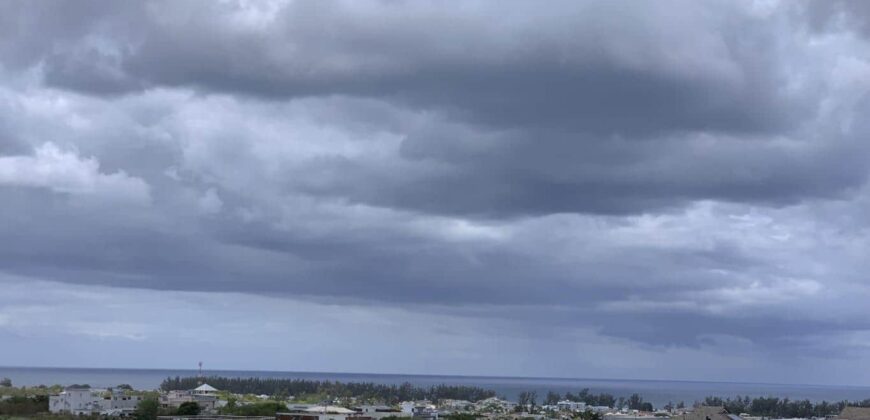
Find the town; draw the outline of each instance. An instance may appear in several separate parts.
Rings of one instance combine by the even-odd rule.
[[[166,379],[161,390],[137,390],[128,385],[121,385],[111,388],[98,388],[78,384],[66,386],[15,388],[8,384],[0,387],[0,420],[14,420],[32,418],[46,420],[130,418],[136,420],[465,420],[692,420],[764,420],[782,418],[797,418],[839,420],[870,420],[870,408],[866,402],[829,404],[825,402],[814,404],[807,401],[792,402],[776,399],[774,404],[781,410],[790,405],[807,407],[805,412],[785,411],[779,413],[761,408],[769,399],[724,400],[712,397],[693,404],[673,404],[657,409],[636,394],[628,398],[596,397],[585,390],[577,394],[560,395],[550,392],[538,405],[536,392],[523,392],[515,402],[476,388],[440,386],[437,394],[474,395],[470,399],[436,398],[397,400],[400,393],[383,395],[384,390],[402,390],[405,396],[425,391],[407,384],[397,388],[370,384],[349,384],[329,383],[333,390],[337,386],[358,390],[367,390],[365,395],[346,392],[339,396],[312,394],[303,395],[238,393],[219,389],[200,378]],[[188,389],[165,389],[193,381],[198,385]],[[299,387],[311,387],[319,382],[293,381]],[[382,393],[380,402],[373,399],[372,387]],[[609,401],[611,405],[593,405],[586,402]],[[733,412],[740,406],[751,412]],[[225,383],[229,380],[211,378]]]

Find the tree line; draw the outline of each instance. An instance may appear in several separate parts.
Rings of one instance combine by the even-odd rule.
[[[859,401],[848,401],[830,402],[826,401],[814,402],[807,399],[801,400],[790,400],[789,398],[761,397],[752,398],[748,396],[738,396],[734,398],[707,397],[703,402],[704,405],[719,406],[724,406],[729,412],[734,414],[747,413],[753,416],[758,416],[778,418],[800,418],[821,417],[838,414],[847,406],[870,407],[870,399]]]
[[[542,401],[543,405],[556,405],[559,401],[566,400],[574,402],[582,402],[589,406],[624,407],[644,411],[653,411],[653,405],[645,401],[641,395],[635,393],[626,398],[622,396],[618,397],[608,393],[592,393],[587,387],[576,393],[568,392],[564,395],[550,390]],[[534,406],[538,404],[536,391],[529,391],[519,393],[517,404],[521,407]]]
[[[446,399],[459,399],[473,401],[479,401],[496,395],[494,391],[472,386],[439,385],[428,387],[421,387],[406,383],[399,385],[378,384],[369,382],[351,383],[302,379],[266,378],[235,378],[213,376],[205,378],[206,382],[218,389],[238,394],[264,394],[279,397],[310,395],[321,395],[331,399],[352,397],[363,400],[378,401],[393,404],[403,401],[428,399],[434,401]],[[165,391],[194,389],[198,386],[200,379],[196,377],[169,377],[162,382],[160,388]]]
[[[826,401],[814,402],[807,399],[799,400],[792,400],[788,398],[738,396],[734,398],[726,398],[710,396],[701,401],[697,401],[693,405],[723,406],[732,414],[746,413],[750,415],[771,418],[801,418],[824,417],[830,415],[837,415],[847,406],[870,407],[870,399],[859,401],[846,401],[830,402]],[[594,394],[587,388],[575,393],[569,392],[564,395],[550,391],[541,401],[543,405],[555,405],[558,401],[565,400],[576,402],[584,402],[588,406],[604,406],[616,408],[625,408],[643,411],[653,411],[655,407],[636,393],[626,397],[619,397],[606,393]],[[518,399],[519,408],[537,405],[537,392],[531,391],[520,393]],[[684,402],[666,404],[663,409],[668,410],[685,408]]]

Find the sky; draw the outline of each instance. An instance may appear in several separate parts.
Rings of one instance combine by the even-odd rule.
[[[870,385],[854,368],[870,363],[870,183],[870,3],[857,1],[547,1],[182,1],[0,2],[0,364],[16,366],[195,368],[198,360],[215,369],[667,379]]]

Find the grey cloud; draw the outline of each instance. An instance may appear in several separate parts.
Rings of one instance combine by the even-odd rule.
[[[18,78],[0,86],[0,157],[28,155],[47,142],[95,159],[104,173],[123,172],[150,185],[150,205],[137,207],[10,185],[0,186],[0,271],[71,283],[171,291],[228,292],[403,310],[521,326],[516,333],[542,340],[572,339],[575,330],[643,346],[705,350],[719,337],[731,337],[789,355],[820,351],[793,345],[806,333],[847,335],[868,328],[861,305],[838,305],[866,297],[866,256],[867,86],[861,75],[867,60],[860,39],[817,38],[805,29],[810,11],[788,4],[770,14],[746,5],[694,2],[671,8],[616,2],[499,6],[483,3],[449,10],[434,3],[292,3],[272,16],[268,10],[238,12],[234,3],[158,2],[142,6],[111,2],[56,9],[41,4],[7,3],[0,19],[1,70]],[[823,24],[812,28],[844,35],[853,29]],[[221,200],[204,212],[201,200],[209,191]]]

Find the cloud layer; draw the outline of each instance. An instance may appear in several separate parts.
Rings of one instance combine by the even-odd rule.
[[[333,312],[407,317],[400,328],[430,331],[470,323],[459,343],[489,343],[507,336],[524,343],[497,359],[518,366],[511,374],[633,376],[618,365],[628,354],[640,361],[632,370],[648,377],[695,377],[706,357],[732,361],[755,379],[813,382],[847,380],[847,364],[867,356],[867,267],[868,155],[870,66],[866,9],[851,2],[689,2],[664,5],[615,2],[494,3],[490,2],[149,2],[134,4],[95,1],[66,6],[12,1],[0,6],[0,235],[0,269],[16,288],[31,281],[124,296],[132,289],[155,296],[236,296],[248,303],[267,296],[323,314]],[[425,355],[402,362],[405,370],[499,374],[497,366],[476,367],[477,357],[460,350],[452,357]],[[107,339],[146,341],[154,347],[174,339],[138,319],[126,334],[108,328]],[[0,332],[13,330],[22,308],[0,300]],[[361,358],[335,353],[343,370],[367,370]],[[820,367],[803,376],[781,373],[782,366],[804,366],[808,359]],[[531,348],[559,356],[560,363],[539,367]],[[257,331],[293,340],[293,323]],[[10,359],[27,363],[28,340],[19,340]],[[281,312],[275,309],[239,315],[246,323]],[[736,379],[724,368],[703,371],[706,377]],[[431,344],[452,355],[448,338]],[[173,321],[158,318],[153,324],[172,330]],[[327,318],[336,328],[348,320]],[[581,352],[592,362],[574,362]]]

